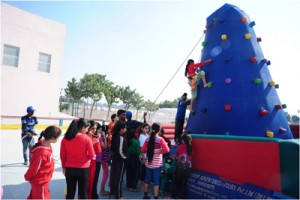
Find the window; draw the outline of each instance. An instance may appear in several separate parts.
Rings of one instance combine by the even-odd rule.
[[[41,53],[39,53],[39,57],[38,70],[40,71],[49,73],[50,72],[51,60],[51,55],[39,52]]]
[[[18,47],[13,46],[4,44],[3,55],[3,65],[11,66],[14,67],[18,67],[19,58],[19,54],[20,48]]]

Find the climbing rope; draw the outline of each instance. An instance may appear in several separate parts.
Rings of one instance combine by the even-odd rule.
[[[156,102],[161,95],[173,79],[180,69],[185,63],[186,61],[198,45],[199,43],[202,39],[205,34],[202,34],[202,36],[200,38],[197,42],[192,49],[185,58],[179,67],[175,72],[173,76],[172,76],[168,82],[159,94],[155,100],[151,105],[150,110],[151,110],[152,106],[155,105]],[[149,110],[149,109],[147,110],[148,112]]]
[[[171,78],[159,94],[153,103],[153,105],[155,104],[158,99],[167,87],[178,72],[183,65],[184,65],[186,61],[192,53],[196,47],[197,47],[199,43],[202,39],[204,35],[205,34],[203,34],[192,49],[183,61],[179,67]]]

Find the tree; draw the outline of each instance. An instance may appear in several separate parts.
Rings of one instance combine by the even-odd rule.
[[[160,103],[159,104],[159,108],[176,108],[177,106],[177,104],[178,100],[176,99],[172,101],[166,100]]]
[[[69,108],[69,104],[63,104],[59,105],[59,111],[62,112],[64,110],[68,110]]]
[[[136,92],[135,94],[134,92],[132,104],[136,109],[136,117],[137,119],[138,112],[143,106],[143,101],[144,103],[143,98],[143,96]]]
[[[77,101],[79,101],[82,96],[83,96],[82,92],[79,87],[79,84],[75,78],[71,78],[73,79],[67,83],[67,88],[65,88],[65,93],[67,97],[70,97]]]
[[[67,86],[65,89],[65,92],[66,96],[71,98],[75,101],[73,101],[72,111],[72,115],[74,115],[73,110],[74,112],[74,103],[79,104],[80,99],[83,97],[83,94],[80,88],[79,83],[74,77],[73,77],[71,81],[68,81]],[[75,116],[78,115],[78,107],[75,106]]]
[[[145,101],[144,100],[144,105],[143,105],[145,109],[149,112],[148,115],[148,119],[149,119],[153,111],[158,110],[159,108],[159,106],[153,102],[149,100]]]
[[[104,92],[103,91],[108,107],[107,117],[106,120],[108,120],[111,107],[113,103],[118,103],[121,96],[120,86],[114,86],[114,83],[109,81],[106,84]]]
[[[136,90],[131,90],[130,86],[126,86],[125,88],[123,87],[120,88],[121,94],[120,100],[122,101],[126,110],[128,109],[132,106],[133,106],[134,99],[134,95]]]
[[[83,78],[81,80],[80,78],[80,83],[79,85],[81,90],[82,90],[84,98],[91,98],[93,102],[92,101],[92,106],[90,112],[90,119],[92,116],[92,114],[94,106],[99,100],[101,100],[103,94],[105,90],[105,86],[107,85],[108,80],[106,80],[106,75],[96,73],[94,74],[85,74]]]

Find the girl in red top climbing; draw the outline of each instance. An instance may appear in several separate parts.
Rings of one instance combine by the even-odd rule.
[[[191,93],[192,97],[190,103],[190,111],[193,112],[194,112],[193,107],[192,109],[193,103],[193,102],[197,97],[197,86],[201,77],[204,87],[209,87],[211,84],[211,82],[207,83],[206,80],[205,73],[203,70],[199,70],[200,68],[206,64],[210,64],[212,61],[211,59],[198,63],[195,64],[194,61],[195,60],[189,59],[187,63],[185,71],[185,75],[188,79],[189,82],[188,82],[191,87]]]
[[[37,143],[31,148],[30,152],[32,157],[30,161],[29,169],[27,171],[24,176],[25,180],[31,184],[31,190],[29,195],[26,199],[50,199],[49,183],[52,177],[54,170],[54,159],[51,144],[56,142],[61,134],[61,130],[55,126],[49,126],[41,133]],[[44,139],[41,138],[44,137]]]

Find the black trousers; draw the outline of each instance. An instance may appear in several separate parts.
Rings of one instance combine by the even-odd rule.
[[[174,137],[175,141],[178,145],[179,142],[181,145],[181,136],[183,132],[184,120],[185,119],[176,119],[175,122],[175,130]]]
[[[139,154],[129,154],[127,162],[126,172],[127,180],[127,187],[129,188],[136,189],[137,187],[138,182],[139,174],[140,165]]]
[[[82,199],[88,199],[88,192],[87,192],[89,173],[89,168],[66,168],[65,174],[67,185],[67,194],[66,199],[74,199],[76,191],[77,184],[78,182],[78,194],[81,200]]]
[[[113,158],[112,161],[110,175],[110,196],[114,194],[115,195],[115,199],[118,199],[122,197],[122,179],[125,167],[125,161]]]
[[[182,169],[178,168],[177,168],[176,172],[175,181],[174,189],[172,195],[174,199],[185,199],[186,197],[186,188],[187,182],[191,169],[191,168]]]

